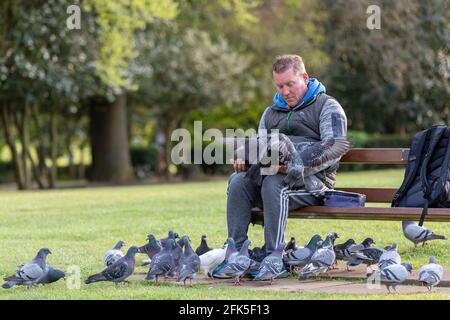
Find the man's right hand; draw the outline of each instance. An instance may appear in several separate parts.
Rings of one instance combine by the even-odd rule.
[[[240,159],[235,159],[237,160],[232,160],[232,165],[233,163],[234,169],[237,173],[238,172],[246,171],[247,169],[246,165],[244,160]]]

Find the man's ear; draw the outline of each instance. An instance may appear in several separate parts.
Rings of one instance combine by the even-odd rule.
[[[303,79],[306,85],[307,83],[308,85],[309,80],[309,76],[306,72],[304,73],[303,74]]]

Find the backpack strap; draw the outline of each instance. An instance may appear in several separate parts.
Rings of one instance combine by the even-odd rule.
[[[424,198],[426,201],[420,217],[419,226],[423,225],[425,218],[428,212],[428,208],[431,203],[436,199],[431,199],[432,187],[434,180],[432,185],[430,185],[427,178],[427,174],[428,164],[432,156],[437,144],[447,128],[446,126],[437,126],[432,128],[433,132],[432,136],[430,139],[430,144],[428,149],[426,153],[421,167],[420,178],[422,183],[422,187]]]
[[[404,191],[407,190],[414,181],[421,163],[422,163],[423,151],[424,146],[426,141],[429,137],[431,133],[431,129],[427,129],[417,134],[416,135],[413,140],[408,158],[408,165],[414,161],[413,166],[409,167],[407,172],[405,172],[405,177],[402,184],[394,196],[391,205],[393,207],[398,207],[399,203],[401,199],[404,195]]]

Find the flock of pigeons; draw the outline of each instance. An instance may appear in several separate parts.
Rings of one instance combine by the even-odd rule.
[[[240,250],[236,249],[235,241],[229,237],[221,248],[213,249],[208,246],[205,235],[202,236],[200,246],[194,252],[187,235],[180,238],[178,234],[171,230],[166,238],[157,240],[151,233],[147,237],[148,242],[141,247],[131,246],[125,254],[121,250],[125,241],[119,241],[115,247],[105,253],[103,261],[106,267],[102,272],[90,276],[85,280],[86,284],[102,281],[110,281],[117,284],[123,282],[134,272],[137,253],[146,254],[149,259],[144,261],[144,265],[149,265],[149,270],[145,279],[158,282],[158,277],[176,277],[177,281],[185,283],[189,280],[190,286],[196,274],[202,269],[206,275],[212,278],[233,278],[235,285],[240,285],[243,278],[247,276],[256,281],[270,281],[270,285],[276,278],[287,276],[288,272],[299,277],[300,281],[312,276],[316,276],[337,267],[337,260],[346,261],[347,269],[365,263],[372,271],[371,275],[377,276],[381,283],[385,284],[389,292],[391,287],[396,291],[396,286],[404,282],[412,270],[411,264],[402,262],[395,243],[384,248],[376,248],[372,246],[375,242],[371,237],[358,244],[351,238],[341,244],[333,244],[339,235],[332,231],[324,239],[319,235],[314,235],[304,247],[297,247],[293,237],[287,244],[281,243],[272,254],[267,255],[264,248],[256,247],[249,251],[251,240],[246,240]],[[46,257],[51,253],[49,249],[43,247],[30,263],[19,265],[15,274],[4,278],[5,282],[1,287],[8,289],[16,285],[32,286],[51,283],[65,277],[65,272],[46,264]],[[426,286],[430,292],[443,278],[443,267],[437,263],[435,257],[430,257],[429,263],[420,268],[418,280]],[[431,231],[410,221],[403,223],[403,234],[416,245],[430,240],[447,238],[435,234]],[[372,265],[378,265],[378,270],[373,270]]]

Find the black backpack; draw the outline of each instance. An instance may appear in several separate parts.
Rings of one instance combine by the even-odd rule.
[[[443,125],[438,125],[417,133],[414,137],[411,146],[403,182],[394,197],[392,203],[392,207],[423,207],[419,225],[422,226],[429,207],[450,207],[450,128]]]

